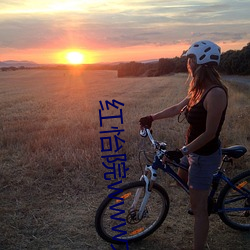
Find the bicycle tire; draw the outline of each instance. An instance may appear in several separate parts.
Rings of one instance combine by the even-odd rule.
[[[248,195],[248,199],[237,191],[233,189],[233,187],[226,183],[225,187],[221,191],[218,198],[218,213],[222,221],[227,225],[234,229],[244,231],[250,231],[250,217],[249,204],[247,204],[250,200],[250,169],[238,175],[231,179],[231,183],[236,187],[241,188],[239,189]],[[229,209],[235,209],[239,208],[241,209],[245,207],[249,210],[241,211],[229,211]]]
[[[134,194],[138,188],[143,188],[141,194],[139,201],[138,206],[140,206],[140,202],[144,195],[145,185],[145,181],[138,181],[123,185],[118,188],[124,191],[120,193],[113,192],[107,197],[103,201],[96,212],[95,223],[96,230],[100,237],[107,241],[111,243],[120,244],[124,244],[141,240],[150,235],[156,230],[158,229],[165,219],[168,213],[169,207],[169,198],[167,192],[158,184],[154,182],[151,195],[147,203],[146,208],[147,212],[144,214],[148,213],[139,222],[132,224],[130,223],[128,218],[130,218],[129,209],[134,199]],[[109,218],[111,213],[114,217],[114,210],[112,213],[109,208],[117,202],[112,196],[118,197],[124,197],[123,199],[124,204],[120,205],[120,209],[124,210],[124,213],[119,213],[117,214],[119,218],[126,218],[126,225],[119,229],[128,232],[124,235],[121,235],[121,237],[116,237],[119,232],[110,230],[115,227],[119,227],[119,224],[122,224],[122,221],[117,220]],[[117,213],[118,211],[119,207],[117,207]]]

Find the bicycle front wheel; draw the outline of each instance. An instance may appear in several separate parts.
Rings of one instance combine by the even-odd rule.
[[[228,184],[222,189],[220,194],[218,198],[218,209],[219,215],[222,221],[229,226],[237,230],[247,231],[250,230],[250,171],[246,171],[234,177],[230,182],[234,185],[232,186]],[[238,190],[234,189],[237,188]]]
[[[111,243],[119,244],[123,244],[135,241],[141,240],[154,232],[163,222],[167,215],[169,208],[169,198],[167,192],[159,185],[155,183],[153,186],[150,197],[143,212],[142,218],[138,220],[138,211],[145,193],[145,187],[146,185],[144,181],[139,181],[130,183],[118,188],[123,191],[118,193],[117,191],[110,194],[101,204],[96,213],[95,222],[96,231],[103,239]],[[136,192],[137,192],[137,207],[131,211],[131,207],[134,201]]]

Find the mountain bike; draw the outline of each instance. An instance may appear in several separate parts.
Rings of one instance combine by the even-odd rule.
[[[156,183],[157,175],[157,170],[161,169],[174,179],[185,192],[189,195],[189,187],[176,173],[175,168],[182,168],[181,164],[169,159],[163,163],[163,156],[167,156],[167,143],[156,141],[153,137],[151,132],[148,128],[140,132],[141,136],[149,138],[154,148],[154,159],[152,164],[146,164],[144,172],[139,181],[129,183],[121,186],[107,196],[103,201],[96,212],[95,223],[96,230],[100,237],[111,243],[120,244],[134,242],[142,239],[150,235],[159,228],[167,216],[170,204],[168,193],[162,186]],[[232,163],[233,160],[239,158],[245,154],[247,150],[244,146],[236,145],[222,149],[222,160],[217,172],[214,175],[210,193],[208,199],[208,213],[218,214],[221,220],[230,227],[237,230],[247,231],[250,230],[250,170],[241,173],[233,178],[229,178],[225,173],[225,163]],[[222,186],[219,192],[218,186]],[[114,216],[114,211],[117,212]]]

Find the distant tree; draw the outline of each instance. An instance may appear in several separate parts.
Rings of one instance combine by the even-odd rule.
[[[250,74],[250,43],[248,43],[247,46],[243,47],[242,52],[241,63],[242,61],[242,73],[245,75]]]
[[[224,53],[222,53],[220,66],[219,69],[222,72],[228,74],[238,74],[245,75],[250,74],[250,43],[248,43],[247,46],[243,47],[242,50],[230,50]]]
[[[135,76],[156,76],[165,75],[171,73],[187,72],[186,63],[186,57],[176,57],[174,58],[160,58],[157,63],[145,63],[133,62],[120,64],[118,67],[118,77]],[[248,43],[247,46],[243,47],[242,50],[230,50],[221,54],[221,61],[218,70],[222,73],[229,74],[250,75],[250,43]]]
[[[127,63],[123,63],[118,66],[118,77],[136,76],[145,76],[146,73],[155,68],[155,63],[142,63],[131,61],[133,62]],[[150,74],[152,74],[152,71],[150,71]]]
[[[159,75],[169,74],[170,73],[174,72],[175,68],[175,63],[172,59],[168,59],[167,57],[167,59],[161,58],[160,60],[159,58],[158,69]]]
[[[173,59],[175,63],[175,72],[178,73],[183,72],[187,72],[187,68],[186,64],[187,60],[185,57],[176,57]]]

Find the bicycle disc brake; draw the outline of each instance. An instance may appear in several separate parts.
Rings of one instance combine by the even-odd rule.
[[[130,224],[136,224],[138,223],[144,218],[148,215],[148,211],[146,207],[143,213],[143,215],[141,219],[137,218],[139,217],[138,214],[139,210],[138,209],[136,210],[132,209],[128,214],[126,218],[127,223]]]

